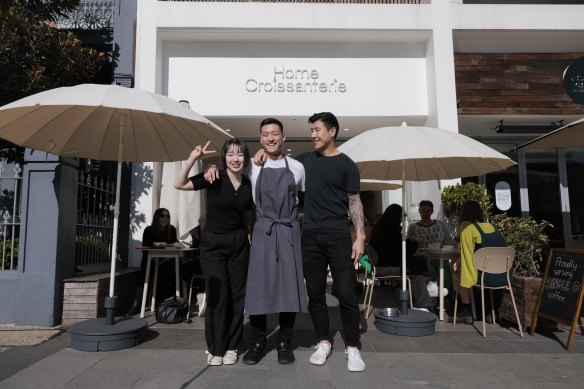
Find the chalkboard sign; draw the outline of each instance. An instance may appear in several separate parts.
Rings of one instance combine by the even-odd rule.
[[[548,256],[544,277],[538,300],[532,321],[531,334],[534,334],[538,316],[555,321],[571,325],[571,330],[567,347],[569,351],[573,338],[573,333],[580,315],[580,310],[584,293],[583,283],[584,281],[584,251],[563,249],[553,249]]]

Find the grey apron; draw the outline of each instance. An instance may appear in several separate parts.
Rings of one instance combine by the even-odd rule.
[[[253,231],[248,272],[245,306],[245,315],[252,315],[285,312],[307,312],[307,301],[303,274],[300,227],[296,217],[296,199],[297,189],[293,173],[289,168],[287,159],[285,159],[286,168],[261,168],[256,183],[256,220]]]

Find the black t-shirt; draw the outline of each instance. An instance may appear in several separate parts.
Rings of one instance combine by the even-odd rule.
[[[343,233],[349,233],[348,200],[348,194],[358,194],[360,183],[358,166],[346,155],[342,153],[334,156],[326,157],[316,151],[300,154],[295,158],[304,165],[306,178],[305,184],[304,215],[302,229],[308,231]]]
[[[251,209],[252,205],[251,184],[248,178],[242,177],[242,183],[236,192],[226,172],[220,170],[220,179],[210,184],[205,180],[202,173],[190,177],[194,190],[207,189],[207,212],[205,228],[216,233],[229,233],[245,227],[244,216],[244,212]]]

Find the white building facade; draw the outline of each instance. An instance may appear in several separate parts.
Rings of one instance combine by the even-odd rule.
[[[553,2],[517,2],[528,4],[501,5],[494,1],[480,1],[428,0],[331,3],[307,2],[223,2],[139,0],[137,12],[135,72],[135,86],[179,100],[188,100],[191,108],[212,120],[235,136],[251,141],[257,139],[259,122],[266,117],[276,117],[283,120],[291,155],[310,148],[307,119],[313,112],[330,111],[338,116],[342,129],[339,135],[341,141],[373,128],[406,124],[428,126],[462,132],[504,151],[507,144],[519,142],[516,136],[501,136],[491,131],[499,120],[521,120],[524,124],[562,120],[569,122],[583,116],[578,114],[516,115],[460,115],[458,109],[455,57],[457,53],[584,53],[584,5]],[[440,194],[436,183],[411,183],[409,203],[415,204],[422,199],[430,199],[439,204]],[[140,211],[149,219],[159,202],[156,193],[144,193],[139,200]],[[399,201],[386,192],[384,199],[376,198],[378,212],[382,205]],[[521,201],[521,212],[528,215],[529,209],[526,199]],[[134,232],[134,241],[140,241],[142,230]]]

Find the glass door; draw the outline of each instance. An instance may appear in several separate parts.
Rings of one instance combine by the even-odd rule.
[[[564,247],[564,231],[560,190],[560,179],[558,171],[558,159],[556,149],[538,149],[525,151],[525,169],[528,191],[529,213],[536,221],[546,220],[553,224],[554,228],[547,231],[550,241],[551,247]]]
[[[584,149],[565,149],[564,155],[568,188],[569,207],[567,216],[569,219],[568,224],[571,230],[566,238],[566,247],[577,248],[584,248]]]

